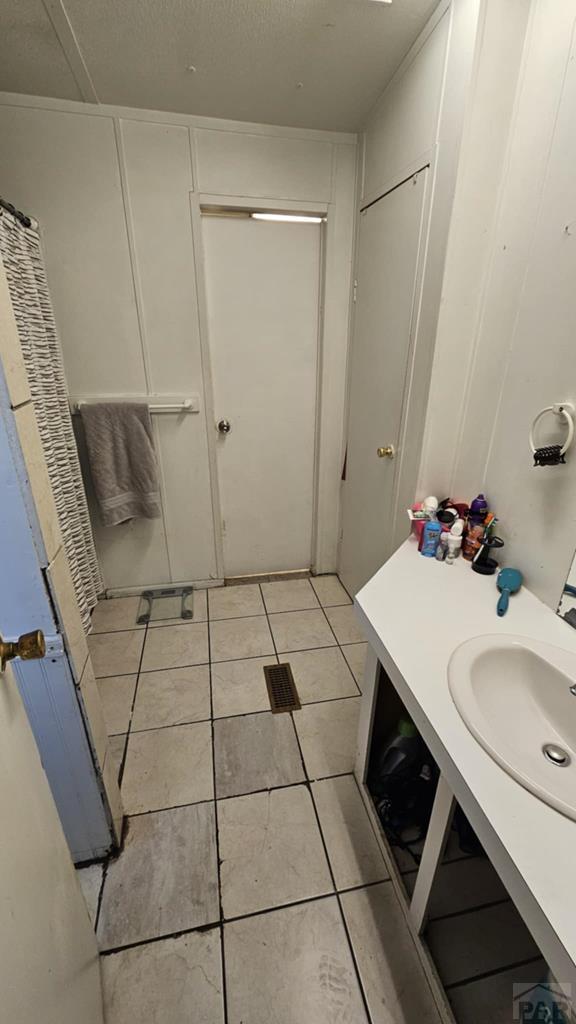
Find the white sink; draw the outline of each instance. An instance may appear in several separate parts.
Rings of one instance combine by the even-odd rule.
[[[576,654],[524,637],[500,634],[480,636],[466,642],[455,650],[448,665],[448,678],[451,695],[462,718],[470,731],[483,747],[509,774],[538,797],[565,815],[576,820]]]

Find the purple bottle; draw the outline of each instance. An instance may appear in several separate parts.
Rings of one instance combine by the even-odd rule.
[[[480,493],[470,504],[469,513],[469,518],[478,522],[484,522],[489,510],[487,501],[486,500],[484,494]]]

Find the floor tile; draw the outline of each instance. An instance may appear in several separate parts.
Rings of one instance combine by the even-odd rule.
[[[262,584],[262,592],[268,613],[284,612],[297,610],[319,608],[319,603],[309,580],[304,579],[277,581]]]
[[[214,751],[217,797],[234,796],[278,786],[284,786],[304,781],[304,773],[293,724],[289,714],[272,715],[270,712],[235,718],[224,718],[214,721]]]
[[[132,723],[132,732],[205,720],[210,719],[210,674],[208,665],[197,665],[192,667],[144,672],[140,674]]]
[[[129,820],[123,851],[117,859],[109,864],[103,891],[98,932],[101,949],[110,949],[218,922],[219,910],[214,806],[209,802],[140,816]]]
[[[282,654],[281,661],[290,663],[301,702],[306,703],[358,695],[358,688],[342,654],[338,647],[306,651],[292,652]]]
[[[91,623],[91,633],[96,634],[117,631],[144,629],[146,625],[137,625],[137,618],[140,601],[140,596],[100,600],[92,612]]]
[[[214,928],[206,932],[194,933],[150,943],[101,958],[105,1019],[107,1024],[132,1024],[150,1022],[160,1024],[223,1024],[224,1019],[219,928]]]
[[[207,589],[199,589],[194,591],[193,606],[193,620],[184,620],[180,617],[176,618],[157,619],[149,623],[149,628],[158,628],[169,625],[190,624],[207,621]]]
[[[103,875],[103,864],[94,864],[85,868],[77,869],[77,875],[92,925],[95,926],[99,898]]]
[[[98,684],[104,718],[108,734],[110,736],[126,733],[129,726],[133,699],[136,686],[137,674],[132,675],[114,676],[99,679]]]
[[[421,965],[401,907],[390,882],[385,882],[379,885],[342,894],[341,899],[343,910],[372,1019],[372,1024],[440,1024],[441,1019]]]
[[[236,660],[267,655],[274,655],[275,651],[266,615],[215,621],[210,623],[211,660],[214,662],[230,660]]]
[[[108,745],[108,754],[107,756],[113,760],[115,767],[115,777],[118,779],[122,762],[126,740],[126,735],[123,734],[110,737]]]
[[[163,627],[148,630],[144,650],[142,665],[142,671],[146,671],[181,667],[208,662],[208,628],[206,624],[199,623]]]
[[[362,688],[368,643],[357,643],[353,644],[343,645],[341,649],[360,689]]]
[[[350,604],[351,599],[336,575],[313,576],[310,581],[319,600],[322,606],[326,607]]]
[[[228,918],[244,915],[334,891],[310,793],[304,785],[222,800],[218,804],[218,820],[221,892],[224,916]]]
[[[309,779],[315,779],[337,774],[353,772],[356,754],[356,747],[360,698],[350,698],[323,703],[304,705],[300,710],[294,713],[294,719]]]
[[[130,815],[213,799],[213,779],[211,741],[211,724],[207,722],[191,724],[130,734],[122,784],[122,798],[125,811]]]
[[[484,973],[538,956],[539,951],[514,905],[510,902],[431,922],[427,927],[426,937],[439,974],[444,985],[457,983]]]
[[[456,1018],[459,1024],[510,1024],[514,1019],[513,988],[515,984],[525,985],[527,989],[547,976],[547,966],[544,959],[490,976],[449,990],[448,997]]]
[[[360,625],[355,611],[353,605],[348,605],[341,607],[326,608],[325,613],[337,638],[339,644],[349,644],[366,641],[365,635]]]
[[[352,775],[326,779],[313,783],[312,790],[337,889],[349,888],[387,879],[389,874],[355,781]]]
[[[241,585],[210,588],[208,597],[209,603],[210,621],[247,616],[255,616],[264,614],[264,607],[258,583]]]
[[[228,1024],[317,1024],[368,1024],[336,898],[329,897],[324,899],[233,922],[224,926],[225,962],[228,1011]]]
[[[95,677],[102,677],[138,673],[141,655],[146,631],[138,630],[93,635],[89,635],[87,639]]]
[[[212,666],[212,686],[213,712],[215,718],[253,713],[271,709],[263,669],[265,665],[276,664],[277,660],[275,656],[269,655],[264,657],[217,663]]]
[[[332,646],[336,645],[336,641],[322,610],[295,611],[270,615],[270,624],[278,652],[294,651]]]
[[[432,920],[437,917],[458,912],[508,898],[508,893],[488,857],[469,857],[452,863],[442,864],[439,868],[433,884],[429,906],[429,916]],[[416,873],[405,876],[404,882],[408,893],[412,894],[416,880]]]

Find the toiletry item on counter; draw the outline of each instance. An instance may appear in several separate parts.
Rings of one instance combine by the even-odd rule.
[[[462,537],[465,525],[463,519],[457,519],[450,529],[450,531],[447,535],[446,544],[447,551],[446,556],[446,564],[451,565],[458,556],[459,556],[462,544]]]
[[[449,531],[451,527],[458,518],[458,511],[454,508],[439,508],[435,516],[445,532]]]
[[[484,535],[485,525],[485,521],[489,511],[487,502],[484,495],[481,493],[471,502],[467,520],[466,531],[463,543],[462,550],[463,557],[469,561],[473,560],[481,545]]]
[[[504,541],[500,538],[496,536],[489,536],[488,531],[491,527],[487,526],[481,546],[473,559],[471,568],[476,572],[482,575],[493,575],[498,568],[498,563],[494,557],[491,557],[491,553],[497,549],[501,549],[504,545]]]
[[[469,510],[468,503],[455,501],[450,498],[445,498],[439,503],[437,515],[438,520],[444,524],[451,526],[456,519],[460,518],[465,520]]]
[[[455,508],[458,513],[458,517],[465,522],[467,517],[469,513],[469,506],[466,502],[456,501],[452,501],[451,506]]]
[[[439,505],[438,500],[435,496],[428,496],[422,503],[422,507],[424,511],[428,514],[429,518],[435,518],[437,510]]]
[[[419,550],[421,550],[424,526],[427,521],[436,519],[436,514],[438,507],[438,499],[434,496],[429,496],[420,503],[415,504],[408,510],[408,515],[411,522],[412,530],[418,541]]]
[[[470,503],[469,516],[472,518],[484,521],[489,511],[489,506],[483,493],[481,493]]]
[[[466,532],[463,539],[462,552],[463,557],[468,561],[472,561],[481,546],[484,533],[484,526],[482,522],[476,522],[469,519],[466,525]]]
[[[447,543],[448,533],[442,529],[437,547],[435,556],[437,561],[444,561],[446,557],[447,553]]]
[[[500,571],[496,581],[498,589],[501,593],[497,605],[497,614],[500,618],[507,612],[508,608],[510,595],[517,593],[521,586],[523,581],[522,573],[519,570],[511,568],[505,568]]]
[[[441,526],[436,520],[429,520],[424,526],[422,537],[420,552],[426,557],[434,558],[439,543],[442,530]]]

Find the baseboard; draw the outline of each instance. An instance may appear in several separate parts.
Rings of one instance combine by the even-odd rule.
[[[224,585],[224,579],[211,579],[207,580],[189,580],[166,582],[166,581],[143,584],[138,586],[124,587],[113,587],[105,589],[104,596],[108,598],[134,596],[139,596],[143,591],[162,588],[167,588],[171,586],[178,587],[185,587],[189,586],[195,589],[206,589],[214,587],[220,587]]]

